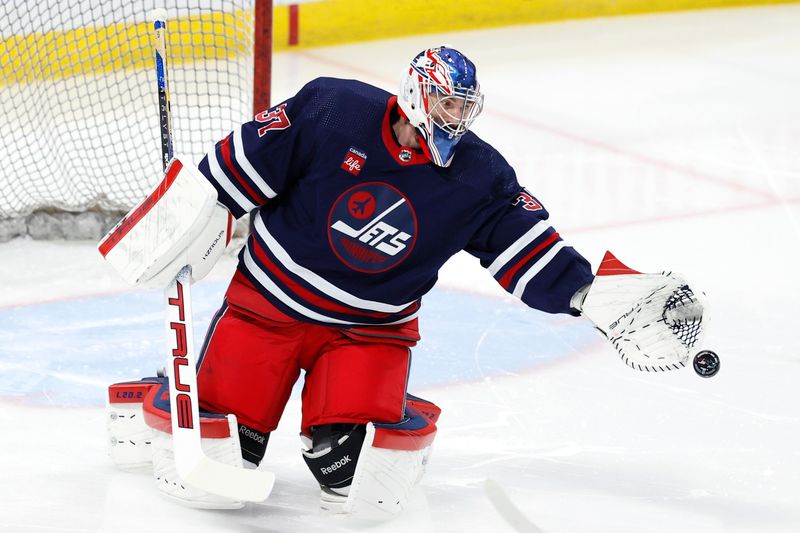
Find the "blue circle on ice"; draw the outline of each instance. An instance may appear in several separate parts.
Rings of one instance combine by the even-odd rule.
[[[166,355],[166,335],[163,320],[163,294],[159,291],[127,293],[0,309],[0,398],[30,405],[99,406],[104,403],[108,384],[154,375],[157,368],[164,366]],[[425,387],[453,384],[522,372],[542,364],[559,360],[596,341],[598,337],[586,321],[534,312],[519,302],[474,294],[457,290],[435,289],[425,297],[420,317],[422,341],[413,349],[409,392]],[[194,344],[196,350],[201,350],[206,328],[222,300],[228,282],[204,281],[193,286],[192,301],[195,321]],[[303,384],[299,379],[295,394]]]

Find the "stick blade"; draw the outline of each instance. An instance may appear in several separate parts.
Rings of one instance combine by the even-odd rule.
[[[545,532],[529,520],[511,500],[502,486],[495,481],[489,478],[484,482],[484,488],[488,498],[499,514],[514,530],[520,533],[543,533]]]
[[[258,470],[251,470],[233,467],[213,460],[203,454],[194,466],[190,467],[184,472],[178,471],[179,475],[189,484],[197,488],[232,499],[251,502],[262,502],[270,495],[275,479],[274,473]]]

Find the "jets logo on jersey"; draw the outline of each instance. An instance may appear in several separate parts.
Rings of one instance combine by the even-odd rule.
[[[365,153],[351,146],[341,166],[341,168],[356,176],[360,173],[365,163],[367,157]]]
[[[515,199],[512,203],[513,206],[521,205],[522,208],[528,211],[537,211],[543,209],[543,206],[531,195],[527,191],[521,190]]]
[[[352,187],[339,196],[331,208],[328,225],[329,242],[335,255],[350,268],[361,272],[374,273],[386,271],[397,265],[407,257],[413,248],[417,232],[416,214],[408,198],[395,188],[387,184],[378,182],[368,182]]]
[[[258,136],[261,137],[269,130],[281,130],[286,129],[292,125],[285,111],[286,105],[285,103],[260,113],[254,117],[254,120],[259,123],[266,124],[258,128]]]

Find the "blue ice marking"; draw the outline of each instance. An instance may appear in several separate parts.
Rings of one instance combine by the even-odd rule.
[[[107,385],[111,383],[154,375],[156,369],[164,365],[166,354],[166,337],[163,319],[163,292],[151,291],[86,298],[0,310],[0,397],[31,405],[98,406],[104,404]],[[436,289],[424,298],[420,318],[422,341],[413,351],[409,389],[477,380],[490,376],[514,374],[581,350],[598,338],[586,321],[534,312],[520,303],[453,290]],[[221,303],[228,282],[204,281],[193,286],[192,296],[195,324],[195,348],[199,350],[212,317]]]

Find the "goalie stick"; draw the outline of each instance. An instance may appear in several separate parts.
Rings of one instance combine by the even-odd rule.
[[[516,531],[520,533],[546,533],[527,518],[517,506],[512,501],[503,487],[497,482],[490,478],[487,478],[484,483],[484,489],[490,502],[501,517]]]
[[[168,337],[174,340],[175,347],[171,351],[167,367],[169,381],[172,435],[176,470],[183,480],[194,487],[216,494],[237,500],[258,502],[267,498],[274,483],[274,474],[260,470],[247,470],[215,461],[206,456],[202,449],[201,440],[195,354],[193,346],[193,329],[190,290],[191,280],[191,266],[185,265],[165,289],[165,321]],[[157,73],[158,93],[163,165],[165,170],[173,156],[172,134],[166,62],[166,12],[162,9],[152,11],[155,46],[155,61]]]

